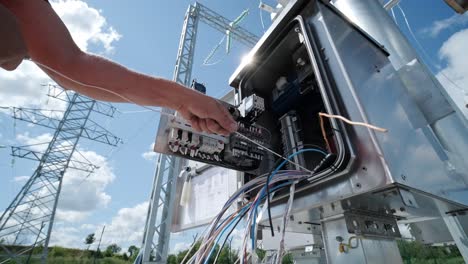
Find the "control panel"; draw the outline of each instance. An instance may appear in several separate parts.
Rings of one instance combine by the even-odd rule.
[[[185,158],[241,171],[251,171],[259,168],[266,155],[263,146],[267,147],[270,143],[270,132],[266,129],[256,124],[257,119],[262,115],[265,110],[265,104],[263,98],[254,94],[243,99],[237,106],[225,102],[221,102],[229,111],[238,125],[238,131],[228,136],[214,134],[202,133],[195,131],[190,124],[176,113],[174,117],[167,117],[166,123],[163,131],[159,131],[157,142],[155,146],[155,151]],[[204,85],[194,81],[192,87],[199,91],[206,91]]]

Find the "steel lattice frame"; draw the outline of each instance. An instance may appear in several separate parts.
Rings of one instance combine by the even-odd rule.
[[[44,153],[39,153],[32,151],[27,151],[22,148],[13,148],[13,155],[30,159],[36,159],[40,162],[33,174],[0,218],[0,263],[12,261],[16,263],[29,263],[33,254],[41,254],[41,261],[45,264],[48,252],[48,248],[58,202],[62,186],[63,177],[69,167],[92,173],[96,166],[82,162],[71,160],[81,137],[116,146],[121,140],[110,134],[105,130],[88,119],[93,111],[110,116],[113,115],[113,106],[109,112],[102,112],[95,100],[73,93],[64,93],[69,104],[61,120],[49,117],[37,110],[18,108],[14,109],[14,118],[50,128],[56,129],[52,139]],[[41,247],[38,251],[37,247]]]
[[[180,171],[183,160],[167,155],[160,155],[157,163],[157,167],[154,179],[147,219],[143,238],[141,259],[139,259],[135,262],[165,264],[167,260],[170,237],[170,229],[174,207],[175,179]],[[241,43],[248,47],[253,47],[257,42],[259,38],[255,35],[247,30],[239,26],[231,26],[232,21],[198,3],[189,6],[186,13],[180,40],[173,80],[186,86],[191,84],[191,79],[199,21],[205,23],[222,33],[230,32],[232,37]],[[165,111],[172,112],[169,110],[165,109]]]

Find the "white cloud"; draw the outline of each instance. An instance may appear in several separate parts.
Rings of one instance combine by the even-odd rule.
[[[176,253],[186,250],[190,248],[191,244],[187,242],[180,242],[175,244],[173,250],[172,248],[172,253]]]
[[[103,244],[108,245],[106,244],[116,243],[123,247],[121,248],[126,248],[131,245],[139,245],[141,242],[145,225],[148,210],[149,202],[143,202],[131,208],[123,208],[118,211],[117,215],[112,218],[110,225],[106,226],[106,231],[103,238]]]
[[[114,49],[113,43],[121,38],[121,36],[112,26],[108,26],[106,20],[101,11],[91,7],[84,1],[58,0],[60,1],[53,1],[51,5],[66,25],[69,30],[72,34],[73,38],[79,47],[83,50],[88,50],[90,44],[96,44],[104,48],[105,52],[109,53],[113,51]]]
[[[90,173],[69,168],[63,178],[62,190],[60,195],[57,213],[57,219],[69,222],[80,222],[86,219],[94,210],[104,208],[110,203],[111,197],[106,191],[107,186],[114,181],[115,175],[112,168],[108,163],[106,158],[92,151],[81,150],[79,146],[72,157],[72,160],[86,163],[90,163],[99,167],[91,175]],[[42,143],[48,143],[52,139],[52,135],[47,133],[34,137],[27,133],[17,135],[17,140],[21,143],[27,145],[32,145]],[[42,144],[29,147],[34,151],[43,152],[46,150],[48,144]],[[21,178],[15,179],[16,180],[21,180]]]
[[[52,6],[57,13],[62,19],[70,31],[73,38],[76,42],[83,50],[87,51],[92,43],[98,52],[111,53],[116,48],[112,45],[121,38],[120,34],[115,29],[108,25],[106,20],[101,11],[91,7],[85,2],[81,0],[60,0],[52,2]],[[30,62],[23,62],[14,72],[7,72],[0,68],[0,106],[31,107],[41,106],[41,108],[63,110],[65,106],[64,102],[47,98],[47,89],[40,85],[51,83],[50,78],[45,74],[34,64]],[[49,104],[45,105],[47,101]]]
[[[23,145],[32,145],[28,148],[34,151],[40,152],[44,152],[47,148],[49,143],[52,139],[53,137],[51,134],[47,133],[40,135],[36,137],[31,137],[29,133],[30,132],[24,132],[26,133],[16,135],[16,139]]]
[[[89,233],[94,233],[98,239],[105,225],[105,231],[102,238],[101,249],[113,243],[118,244],[125,251],[129,246],[134,245],[140,246],[145,225],[145,224],[149,202],[144,202],[129,208],[121,208],[113,218],[110,223],[92,224],[71,225],[68,223],[60,220],[54,225],[54,229],[52,233],[51,245],[58,245],[73,248],[85,248],[84,239]],[[96,242],[90,249],[94,249],[98,246]],[[62,217],[63,210],[62,213],[57,212],[57,217]]]
[[[455,101],[462,111],[468,116],[468,110],[465,106],[468,102],[468,61],[464,55],[468,46],[468,29],[464,29],[452,35],[442,46],[439,52],[440,59],[446,62],[446,67],[437,74],[437,77],[442,84]]]
[[[90,233],[94,233],[98,239],[105,225],[105,231],[102,238],[101,249],[115,242],[125,250],[131,245],[135,245],[140,246],[145,225],[149,202],[144,202],[129,208],[124,208],[120,209],[110,222],[97,224],[86,223],[79,225],[71,223],[67,220],[80,221],[85,220],[88,213],[82,213],[74,211],[57,210],[56,220],[52,234],[50,245],[57,245],[72,248],[84,248],[85,246],[83,242],[85,237]],[[94,249],[98,246],[96,242],[91,248]],[[9,224],[14,225],[15,221]],[[35,214],[39,212],[31,212]]]
[[[84,235],[80,232],[81,230],[75,227],[65,226],[57,222],[54,227],[51,237],[50,246],[58,245],[63,247],[74,248],[84,248]]]
[[[82,224],[80,227],[80,229],[87,230],[96,230],[98,227],[96,225],[92,224]]]
[[[49,82],[49,79],[46,74],[41,71],[37,66],[29,62],[23,62],[18,68],[18,69],[12,72],[8,72],[0,69],[0,87],[2,87],[0,91],[0,106],[27,106],[38,105],[46,102],[47,98],[46,91],[40,85]]]
[[[452,28],[455,26],[462,26],[468,24],[468,13],[466,13],[463,15],[456,14],[448,18],[440,20],[433,22],[431,26],[426,28],[422,30],[422,33],[426,34],[432,37],[436,37],[442,32],[445,30]]]
[[[150,161],[155,161],[157,159],[158,155],[158,153],[154,152],[154,147],[155,143],[152,143],[149,148],[149,151],[142,153],[142,156],[145,160]]]
[[[56,220],[71,223],[77,223],[85,221],[91,214],[91,212],[84,212],[80,211],[68,210],[61,209],[59,208],[56,212]],[[63,194],[60,198],[61,200],[62,198]],[[59,203],[60,205],[60,201],[59,199]]]
[[[94,228],[91,224],[76,225],[77,222],[83,222],[96,210],[106,207],[111,202],[111,196],[105,192],[107,187],[115,178],[113,171],[106,158],[92,151],[86,151],[80,150],[85,158],[78,154],[73,155],[73,159],[85,162],[90,161],[101,168],[85,179],[88,173],[75,170],[68,170],[64,179],[56,217],[57,221],[54,227],[51,244],[82,248],[85,235]],[[65,23],[78,46],[85,51],[92,50],[97,53],[112,53],[115,49],[114,44],[122,37],[113,27],[108,24],[102,12],[89,6],[84,0],[52,0],[52,6]],[[47,97],[47,87],[40,85],[52,83],[51,79],[45,74],[32,62],[23,62],[14,72],[8,72],[0,69],[0,106],[29,107],[36,107],[45,109],[64,110],[67,103]],[[25,132],[17,136],[16,140],[25,145],[50,142],[52,134],[44,134],[34,137]],[[139,227],[143,228],[146,215],[146,212],[138,218],[144,223],[131,228],[134,232]],[[47,144],[31,147],[36,151],[45,151]],[[17,177],[13,181],[24,181],[27,177]],[[114,232],[118,234],[118,227],[113,227]],[[112,223],[111,227],[117,225],[118,220],[116,224]],[[43,114],[50,115],[44,111]]]
[[[158,155],[158,154],[153,151],[147,151],[149,152],[144,152],[142,155],[143,158],[148,161],[152,161],[156,160],[156,159]]]
[[[31,178],[31,176],[16,176],[18,177],[14,177],[14,180],[13,178],[12,182],[20,184],[24,184],[25,182]]]
[[[63,213],[61,219],[72,222],[81,221],[87,217],[93,210],[104,208],[111,202],[111,196],[104,191],[108,185],[114,181],[115,177],[113,170],[108,163],[106,158],[92,151],[80,151],[81,155],[76,153],[73,155],[73,159],[83,162],[90,162],[100,168],[91,174],[76,170],[68,170],[64,177],[62,191],[58,206],[58,211]]]

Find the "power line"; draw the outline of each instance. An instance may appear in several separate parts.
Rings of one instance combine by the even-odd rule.
[[[78,143],[81,138],[87,138],[94,141],[117,146],[121,140],[89,119],[92,112],[108,115],[114,111],[101,111],[106,108],[99,109],[95,100],[73,93],[67,94],[68,106],[60,120],[46,116],[39,109],[13,108],[13,118],[56,130],[44,154],[18,147],[12,148],[13,155],[39,161],[39,165],[0,218],[0,242],[0,248],[7,254],[0,256],[0,262],[11,261],[20,263],[27,254],[29,259],[33,254],[37,254],[35,248],[39,245],[44,246],[40,252],[42,263],[46,262],[49,244],[64,175],[69,168],[88,170],[93,170],[93,165],[78,161],[74,161],[72,157],[76,152]]]

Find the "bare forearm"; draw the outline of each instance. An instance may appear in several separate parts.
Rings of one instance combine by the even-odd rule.
[[[66,88],[75,90],[86,95],[96,99],[115,102],[124,102],[128,99],[137,104],[144,105],[161,106],[176,109],[182,101],[188,99],[193,92],[174,82],[137,73],[115,63],[101,57],[84,53],[82,53],[65,65],[58,66],[62,74],[80,82],[75,82],[51,71],[47,71],[57,82]],[[102,90],[96,87],[102,87]]]
[[[236,130],[237,126],[231,115],[221,103],[207,96],[170,81],[137,73],[117,64],[100,57],[82,52],[73,40],[67,28],[52,8],[46,1],[38,0],[0,0],[0,5],[4,5],[8,10],[16,16],[29,55],[35,62],[42,64],[42,68],[55,80],[65,88],[72,89],[96,99],[117,102],[130,101],[136,104],[167,107],[178,111],[182,117],[191,122],[194,128],[210,133],[228,134]],[[12,65],[11,70],[16,66]]]
[[[21,35],[19,26],[15,17],[12,13],[1,4],[0,5],[0,35],[2,39],[0,42],[0,66],[4,67],[4,64],[15,64],[12,69],[16,67],[19,62],[23,59],[27,52],[23,38]]]

